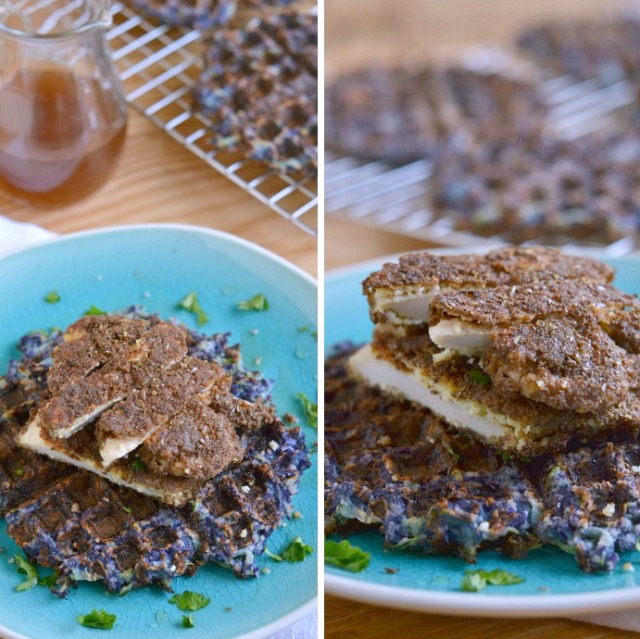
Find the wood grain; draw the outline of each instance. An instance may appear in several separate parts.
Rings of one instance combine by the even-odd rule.
[[[550,16],[594,15],[612,11],[622,3],[602,0],[538,0],[528,3],[511,0],[384,0],[326,0],[326,75],[329,79],[350,69],[376,62],[389,62],[451,59],[464,48],[476,43],[490,41],[506,42],[515,29],[530,20]],[[325,636],[329,639],[385,639],[389,637],[449,639],[501,639],[507,637],[530,639],[619,639],[637,637],[637,634],[568,620],[496,620],[430,615],[382,608],[325,596]],[[384,255],[415,250],[431,246],[423,241],[381,231],[328,217],[325,221],[325,267],[329,269]]]
[[[152,223],[177,223],[194,224],[230,232],[252,241],[280,255],[315,276],[317,272],[317,243],[315,239],[272,211],[178,144],[136,112],[130,109],[127,138],[123,153],[112,177],[103,188],[82,202],[56,210],[35,210],[28,205],[12,202],[0,191],[0,213],[18,221],[35,223],[58,233],[66,233],[93,228],[125,224]]]

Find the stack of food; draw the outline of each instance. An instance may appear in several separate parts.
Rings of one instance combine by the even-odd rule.
[[[303,471],[310,465],[300,429],[285,427],[269,398],[269,382],[243,368],[238,349],[227,345],[227,335],[206,336],[188,331],[184,326],[134,314],[123,316],[93,316],[80,319],[63,334],[31,334],[21,341],[22,358],[12,362],[6,377],[0,379],[1,470],[0,502],[9,534],[35,563],[55,569],[54,593],[64,594],[74,582],[103,580],[108,589],[120,592],[154,583],[169,590],[173,577],[194,573],[202,563],[214,562],[231,568],[239,578],[258,575],[257,557],[264,551],[266,539],[291,514],[291,500]]]
[[[317,10],[313,4],[305,0],[154,0],[132,0],[136,8],[171,25],[196,26],[203,31],[203,71],[194,89],[194,106],[212,120],[212,143],[219,149],[239,152],[280,172],[305,177],[315,177],[317,170]]]
[[[372,275],[363,283],[375,327],[371,343],[353,352],[343,350],[327,364],[327,475],[326,498],[330,529],[348,529],[352,522],[383,527],[387,545],[440,554],[456,554],[472,561],[479,549],[495,548],[517,557],[543,542],[574,553],[585,571],[612,570],[622,552],[633,548],[640,535],[640,447],[635,441],[640,430],[640,301],[612,287],[613,270],[593,260],[566,256],[551,249],[503,249],[483,256],[438,257],[428,254],[412,254]]]

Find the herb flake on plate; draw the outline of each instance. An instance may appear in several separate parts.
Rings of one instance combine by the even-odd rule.
[[[303,542],[303,540],[298,535],[282,553],[282,558],[286,561],[293,563],[304,561],[305,558],[313,553],[313,548],[309,545]]]
[[[61,297],[60,296],[56,290],[51,291],[45,295],[44,300],[47,303],[51,304],[55,304],[61,301]]]
[[[178,608],[183,611],[197,611],[207,606],[210,602],[210,598],[202,594],[190,591],[184,591],[183,593],[174,595],[169,601],[169,603],[177,605]]]
[[[26,558],[21,555],[16,554],[13,558],[17,567],[17,572],[25,575],[25,579],[16,586],[16,591],[21,592],[29,590],[37,585],[38,581],[38,575],[37,568],[30,563]]]
[[[305,416],[309,424],[312,428],[317,429],[318,423],[318,407],[317,403],[312,403],[304,393],[297,393],[296,396],[302,404],[304,410]]]
[[[325,540],[325,563],[352,572],[362,572],[370,563],[371,554],[362,550],[358,547],[352,546],[348,540],[338,542],[331,540]]]
[[[111,630],[116,620],[116,615],[111,614],[103,610],[99,610],[93,609],[89,614],[77,616],[77,619],[81,625],[91,628],[104,629]]]
[[[178,308],[186,310],[193,314],[196,318],[198,326],[202,326],[208,322],[208,317],[201,306],[196,292],[192,291],[185,296],[178,304]]]
[[[193,613],[189,615],[183,615],[182,620],[182,627],[187,628],[193,628],[195,625]]]
[[[523,583],[525,579],[516,574],[500,569],[496,569],[489,571],[480,569],[472,571],[466,570],[461,585],[461,589],[466,592],[480,592],[488,585],[502,586]]]
[[[265,311],[269,309],[269,304],[267,299],[261,292],[252,298],[251,299],[239,302],[237,306],[238,310],[245,311]]]
[[[90,316],[107,315],[107,313],[94,305],[90,305],[92,306],[84,313],[84,316]]]

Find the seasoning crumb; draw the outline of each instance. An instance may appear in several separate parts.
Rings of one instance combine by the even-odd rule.
[[[549,592],[550,590],[551,589],[547,586],[541,586],[537,589],[541,592]]]
[[[390,574],[397,574],[399,570],[400,569],[395,568],[385,567],[384,569],[385,573]]]
[[[261,571],[262,574],[269,574],[271,572],[269,568],[265,567],[263,567]]]
[[[623,573],[624,572],[635,572],[635,568],[631,562],[625,562],[622,566]]]
[[[250,329],[249,333],[254,336],[258,334],[259,334],[259,329],[255,328],[251,329]]]
[[[295,510],[292,514],[292,518],[294,519],[298,519],[302,518],[302,514],[297,510]]]
[[[143,297],[146,299],[147,299],[151,298],[152,294],[148,291],[144,291],[143,293]]]
[[[283,417],[284,421],[288,423],[289,424],[295,424],[299,421],[298,420],[292,413],[286,413]]]
[[[254,365],[259,366],[262,364],[263,360],[263,358],[261,357],[256,357],[254,360]]]
[[[230,612],[234,609],[231,607],[225,607],[224,610],[226,612]]]

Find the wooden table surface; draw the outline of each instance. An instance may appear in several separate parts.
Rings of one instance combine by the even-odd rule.
[[[592,15],[615,8],[620,3],[597,0],[539,0],[527,3],[508,0],[383,0],[326,0],[326,76],[330,78],[349,69],[377,62],[435,59],[448,60],[466,46],[483,41],[506,41],[514,29],[528,20],[552,15]],[[375,607],[326,595],[325,600],[325,636],[329,639],[380,639],[389,637],[454,639],[471,637],[481,639],[511,637],[531,639],[563,638],[590,639],[609,639],[639,636],[633,633],[567,620],[504,620],[439,616]],[[382,255],[418,249],[428,246],[425,242],[330,218],[325,219],[325,268],[330,269]]]
[[[317,276],[317,243],[315,239],[266,207],[188,151],[136,112],[130,109],[127,137],[123,153],[112,177],[100,190],[82,202],[56,210],[38,210],[10,201],[0,190],[0,213],[18,221],[35,223],[58,233],[66,233],[93,228],[125,224],[152,223],[183,223],[209,227],[235,234],[258,244],[282,256],[313,275]]]

